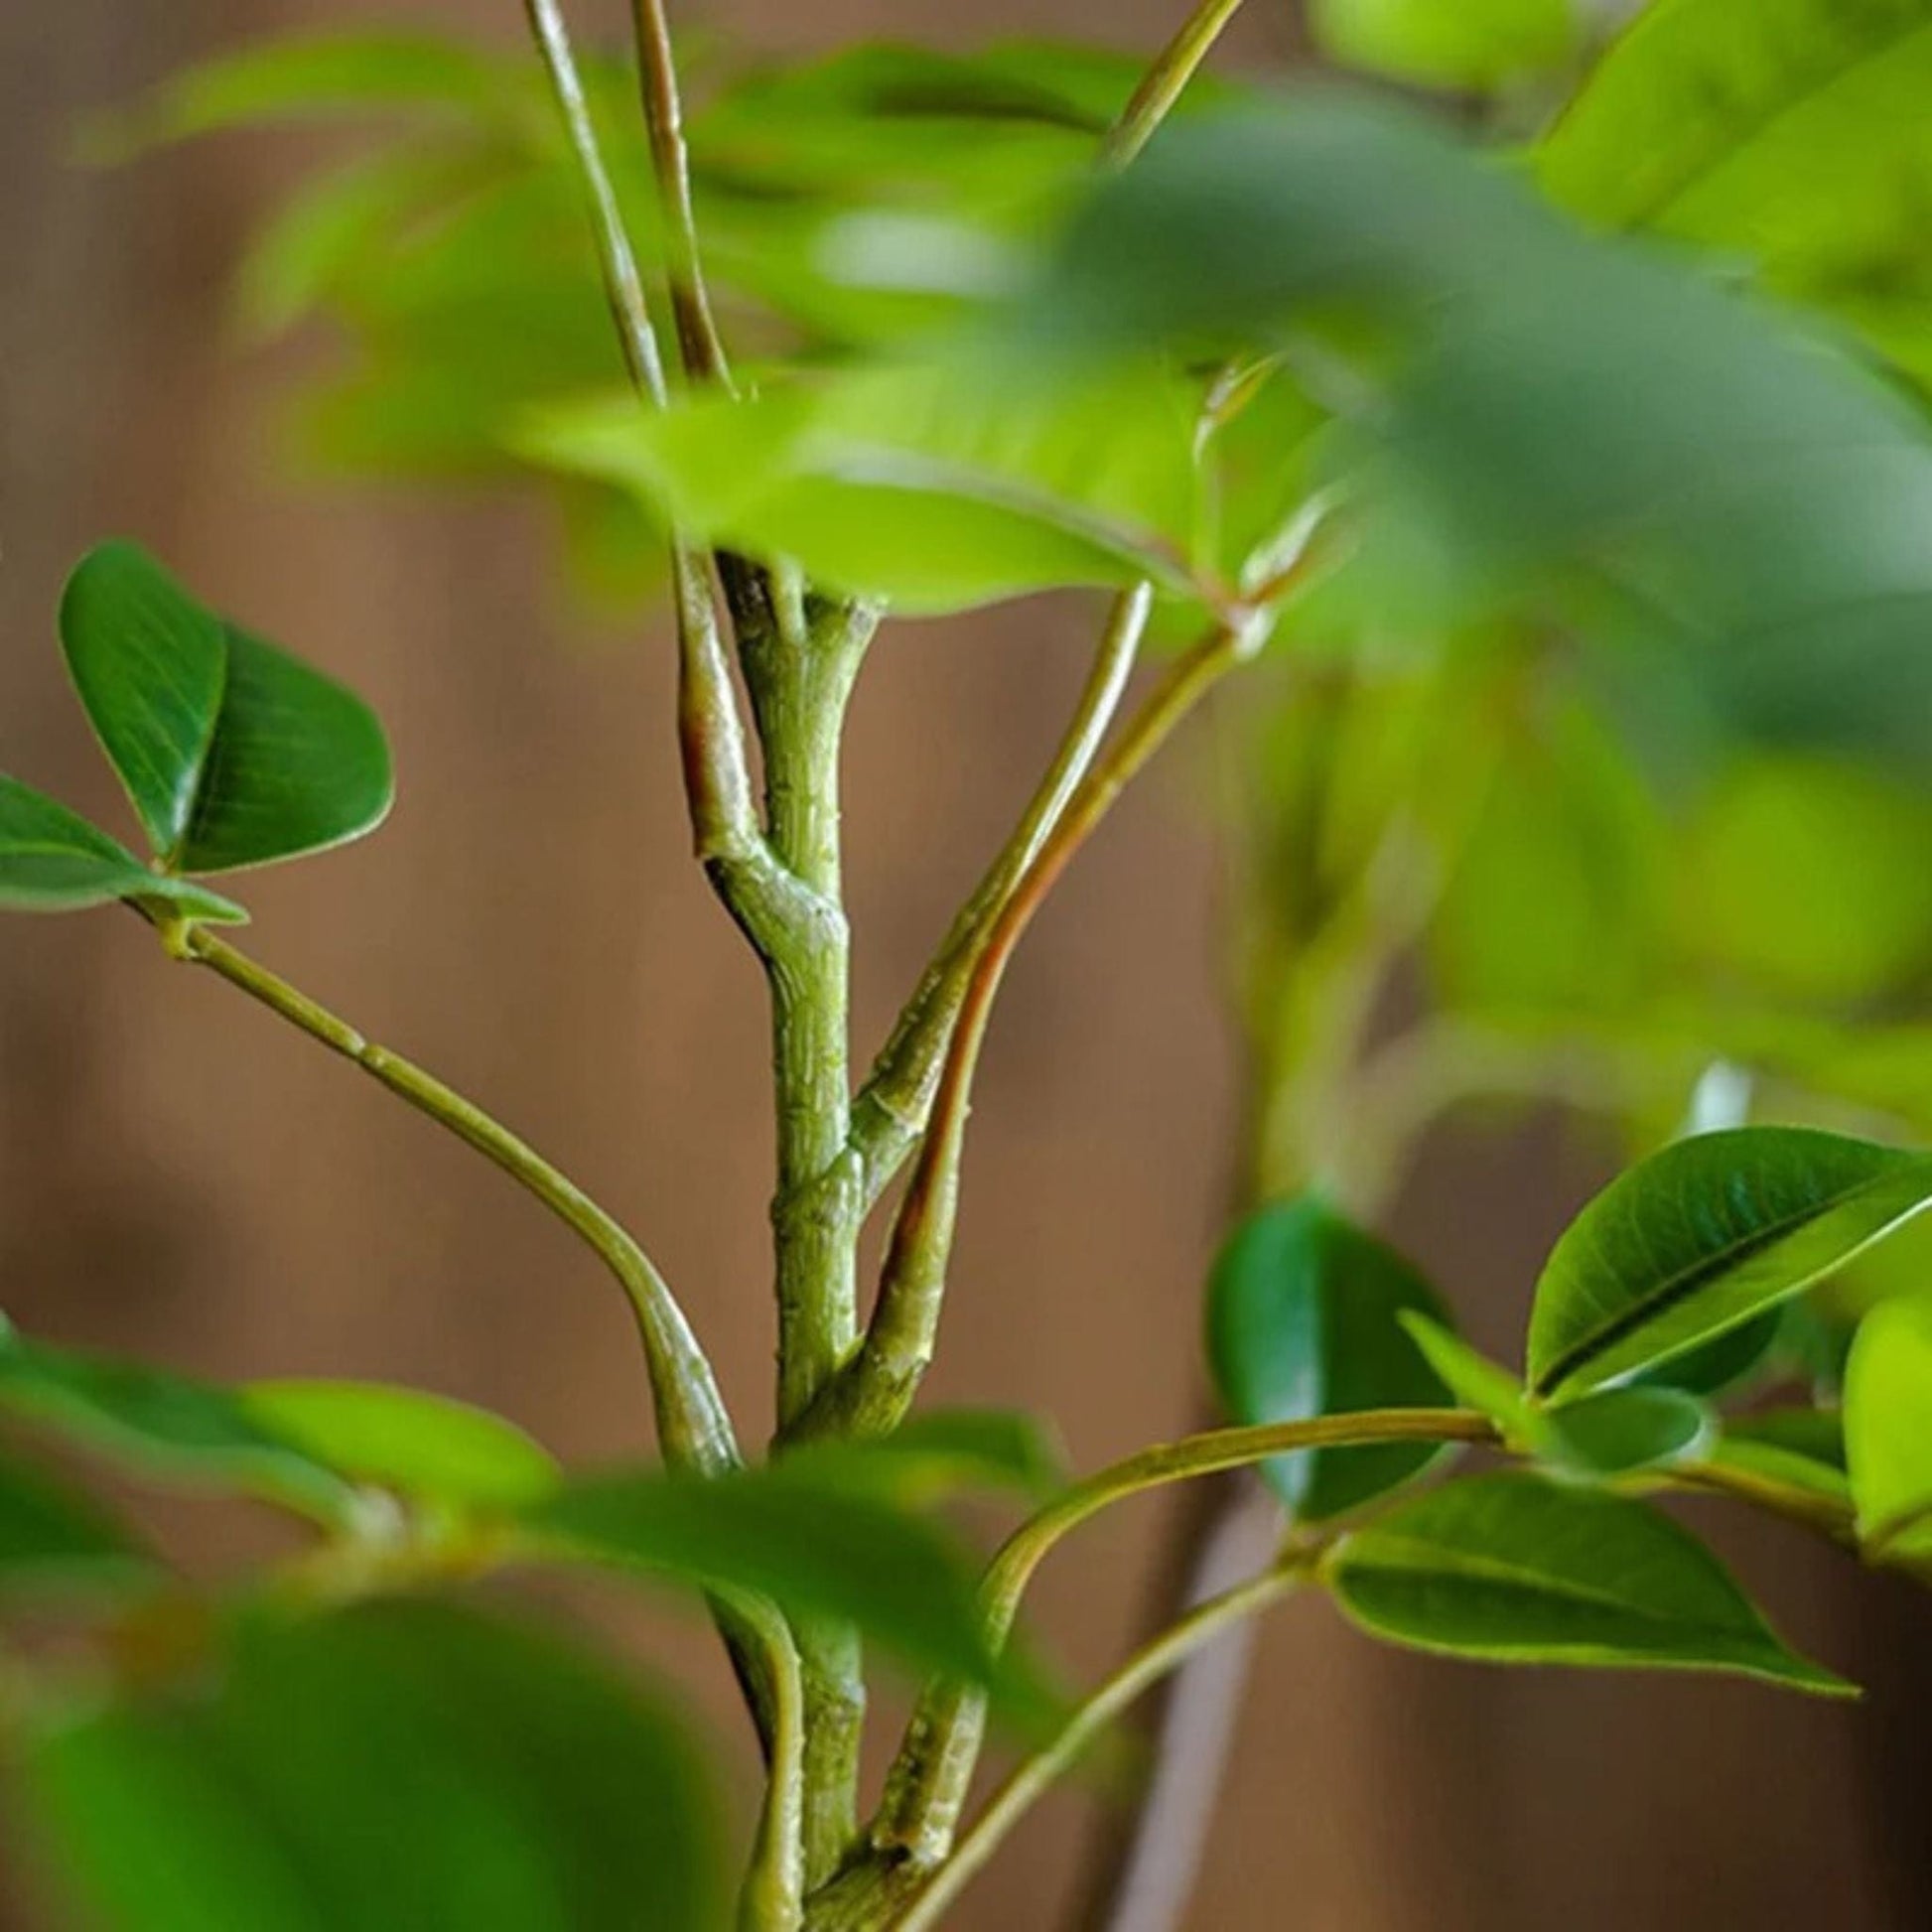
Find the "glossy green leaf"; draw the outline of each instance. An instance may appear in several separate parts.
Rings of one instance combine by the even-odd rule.
[[[1457,1480],[1409,1502],[1343,1541],[1325,1565],[1325,1577],[1345,1612],[1370,1633],[1425,1650],[1496,1662],[1726,1670],[1813,1692],[1848,1694],[1852,1686],[1787,1649],[1717,1560],[1692,1534],[1644,1503],[1603,1491],[1508,1472]]]
[[[741,1589],[766,1595],[795,1611],[847,1620],[911,1664],[970,1681],[1011,1680],[989,1652],[976,1602],[974,1572],[959,1544],[929,1521],[889,1499],[896,1472],[888,1464],[875,1487],[856,1478],[852,1460],[831,1480],[813,1474],[810,1451],[793,1458],[702,1482],[653,1472],[600,1474],[574,1480],[523,1517],[542,1550],[658,1575],[707,1589]]]
[[[392,781],[387,746],[374,715],[344,687],[203,609],[151,556],[130,543],[101,544],[75,567],[61,608],[61,633],[69,669],[86,711],[161,860],[171,872],[207,873],[261,864],[344,843],[372,829],[390,808]]]
[[[1209,1276],[1206,1309],[1207,1353],[1217,1393],[1230,1420],[1242,1425],[1289,1422],[1369,1409],[1440,1406],[1449,1392],[1402,1323],[1405,1315],[1420,1313],[1442,1322],[1449,1317],[1441,1298],[1408,1262],[1311,1194],[1266,1205],[1235,1226]],[[1395,1444],[1300,1452],[1270,1458],[1263,1471],[1291,1513],[1316,1522],[1357,1506],[1419,1473],[1442,1452],[1430,1444]]]
[[[514,1509],[538,1500],[555,1488],[561,1472],[554,1457],[522,1430],[487,1410],[425,1391],[385,1384],[313,1380],[280,1380],[248,1384],[236,1392],[244,1410],[274,1434],[342,1476],[419,1499],[460,1507]]]
[[[1847,1369],[1844,1422],[1849,1471],[1861,1538],[1874,1551],[1911,1555],[1932,1554],[1932,1306],[1921,1300],[1896,1300],[1873,1309],[1860,1324]]]
[[[417,1600],[365,1603],[335,1614],[243,1620],[224,1654],[185,1680],[86,1713],[37,1738],[23,1765],[28,1813],[94,1924],[138,1932],[577,1932],[620,1925],[640,1932],[716,1932],[725,1922],[719,1836],[709,1776],[680,1724],[599,1661],[552,1638],[446,1603]]]
[[[0,1335],[0,1410],[49,1429],[109,1460],[141,1472],[198,1486],[262,1495],[328,1522],[341,1521],[353,1507],[353,1494],[342,1476],[257,1418],[237,1393],[197,1379],[27,1340],[10,1328]]]
[[[1528,1345],[1529,1384],[1540,1395],[1574,1396],[1672,1357],[1750,1319],[1825,1278],[1922,1209],[1932,1197],[1932,1159],[1803,1128],[1743,1128],[1681,1140],[1628,1171],[1588,1204],[1554,1248],[1537,1287]]]
[[[0,1597],[104,1593],[139,1586],[159,1576],[158,1566],[99,1505],[13,1459],[0,1460]]]
[[[792,557],[821,581],[851,593],[887,599],[907,613],[944,613],[1058,585],[1127,583],[1146,576],[1183,593],[1194,518],[1191,391],[1184,385],[1154,374],[1069,389],[1053,397],[1000,396],[962,370],[935,366],[859,371],[738,402],[707,398],[649,417],[628,399],[544,413],[518,441],[527,456],[635,489],[656,512],[679,526],[762,557]]]
[[[1788,1309],[1779,1306],[1701,1344],[1641,1371],[1633,1380],[1640,1385],[1676,1390],[1701,1398],[1733,1392],[1774,1371],[1781,1360],[1780,1344],[1786,1325]]]
[[[1697,1456],[1708,1447],[1715,1433],[1712,1416],[1696,1398],[1679,1390],[1657,1387],[1625,1387],[1604,1390],[1543,1413],[1541,1458],[1562,1470],[1593,1478],[1608,1478]]]
[[[162,912],[215,922],[244,922],[248,916],[240,906],[195,884],[154,874],[121,845],[58,802],[12,778],[0,774],[0,907],[13,910],[54,911],[82,908],[125,899]]]
[[[1332,60],[1361,70],[1421,84],[1461,89],[1485,89],[1552,70],[1575,54],[1579,25],[1572,0],[1461,0],[1446,7],[1437,0],[1314,0],[1308,19],[1317,46]]]

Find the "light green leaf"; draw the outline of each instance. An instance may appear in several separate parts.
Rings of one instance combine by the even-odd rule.
[[[765,558],[791,557],[822,583],[920,615],[952,611],[1059,585],[1115,585],[1150,577],[1180,595],[1189,589],[1185,559],[1195,531],[1189,386],[1153,374],[1069,387],[1053,398],[1000,396],[962,370],[937,365],[857,371],[779,390],[747,402],[707,398],[649,417],[629,399],[542,412],[517,442],[531,459],[627,486],[678,527]]]
[[[1817,1284],[1932,1201],[1932,1159],[1803,1128],[1742,1128],[1679,1141],[1630,1170],[1590,1202],[1555,1247],[1537,1287],[1528,1345],[1530,1385],[1541,1396],[1574,1396],[1684,1352]]]
[[[351,1510],[354,1498],[342,1476],[257,1418],[236,1393],[193,1378],[29,1341],[10,1328],[0,1334],[0,1410],[57,1432],[86,1449],[146,1474],[223,1490],[235,1488],[279,1502],[329,1523],[341,1522]]]
[[[1313,0],[1309,25],[1320,51],[1345,66],[1407,81],[1455,89],[1487,89],[1552,70],[1574,55],[1578,42],[1578,23],[1572,0],[1458,0],[1450,6],[1436,0]]]
[[[384,1384],[313,1380],[277,1380],[249,1384],[236,1391],[242,1408],[275,1435],[342,1476],[414,1498],[464,1508],[516,1509],[542,1498],[555,1488],[561,1472],[554,1457],[526,1433],[497,1415],[475,1406],[421,1390]]]
[[[1848,1366],[1845,1389],[1845,1440],[1860,1536],[1874,1553],[1911,1556],[1932,1555],[1932,1306],[1917,1299],[1883,1302],[1861,1321]]]
[[[813,1475],[834,1481],[843,1473],[862,1486],[880,1485],[903,1505],[913,1506],[973,1489],[1004,1488],[1039,1495],[1061,1486],[1066,1479],[1065,1457],[1047,1430],[1036,1419],[1020,1412],[990,1409],[941,1408],[916,1412],[886,1439],[861,1445],[817,1444],[789,1452],[786,1460],[795,1468],[803,1457]]]
[[[53,911],[82,908],[125,899],[164,913],[215,922],[245,922],[244,909],[205,888],[150,872],[132,853],[58,802],[12,778],[0,774],[0,907],[16,910]]]
[[[888,1500],[896,1474],[888,1461],[875,1487],[854,1477],[860,1447],[844,1445],[845,1466],[829,1481],[813,1473],[811,1452],[704,1482],[650,1471],[578,1478],[523,1517],[543,1552],[654,1573],[707,1589],[737,1589],[767,1595],[793,1611],[844,1619],[914,1665],[968,1681],[1012,1681],[988,1648],[977,1606],[974,1573],[959,1545],[930,1521]]]
[[[226,1651],[182,1682],[148,1690],[57,1726],[33,1742],[22,1771],[28,1814],[92,1923],[137,1932],[575,1932],[619,1925],[634,1932],[718,1932],[725,1922],[720,1839],[709,1774],[679,1723],[591,1655],[507,1622],[433,1600],[366,1602],[336,1614],[242,1620]]]
[[[1516,1375],[1485,1357],[1443,1325],[1415,1311],[1405,1311],[1398,1317],[1434,1371],[1461,1407],[1490,1418],[1510,1447],[1527,1449],[1537,1441],[1540,1419]]]
[[[505,101],[500,72],[473,44],[424,34],[376,30],[293,36],[262,43],[184,69],[153,92],[139,107],[103,121],[90,132],[89,149],[98,159],[121,160],[150,147],[242,125],[369,113],[381,109],[499,110]]]
[[[1778,287],[1830,303],[1924,376],[1932,373],[1932,332],[1927,323],[1923,186],[1932,158],[1932,133],[1920,108],[1932,81],[1932,4],[1918,0],[1668,0],[1644,8],[1547,135],[1536,157],[1543,185],[1556,200],[1596,223],[1647,227],[1681,240],[1754,258]]]
[[[1842,1417],[1834,1411],[1778,1408],[1726,1421],[1724,1434],[1711,1452],[1713,1462],[1798,1488],[1836,1504],[1851,1506],[1852,1496],[1847,1474]]]
[[[1657,1387],[1624,1387],[1601,1391],[1542,1413],[1540,1457],[1557,1469],[1594,1479],[1609,1478],[1697,1456],[1707,1448],[1715,1432],[1711,1414],[1692,1396],[1679,1390]]]
[[[1268,1204],[1236,1224],[1216,1259],[1206,1293],[1206,1343],[1215,1388],[1230,1420],[1241,1425],[1273,1424],[1371,1409],[1440,1406],[1449,1392],[1404,1325],[1417,1312],[1446,1322],[1449,1311],[1438,1294],[1407,1261],[1312,1195]],[[1304,1520],[1318,1521],[1349,1510],[1420,1473],[1443,1452],[1435,1444],[1396,1444],[1290,1453],[1269,1459],[1263,1471],[1289,1510]]]
[[[0,1595],[35,1597],[54,1594],[112,1592],[151,1582],[160,1575],[157,1565],[99,1505],[12,1459],[0,1461]]]
[[[1769,734],[1923,750],[1929,660],[1920,646],[1932,606],[1932,440],[1915,408],[1795,318],[1648,247],[1581,232],[1480,159],[1410,116],[1344,99],[1304,95],[1259,112],[1168,130],[1134,168],[1099,187],[1006,332],[1005,381],[1040,380],[1160,346],[1194,354],[1283,345],[1325,374],[1324,390],[1348,422],[1329,455],[1365,543],[1353,582],[1387,620],[1450,621],[1553,605],[1594,638],[1671,653],[1683,703]],[[1409,569],[1377,600],[1390,550],[1400,558],[1429,557],[1440,582],[1419,611],[1401,602]]]
[[[1698,1346],[1645,1369],[1632,1379],[1640,1385],[1676,1390],[1701,1398],[1733,1392],[1775,1371],[1782,1358],[1780,1346],[1789,1311],[1780,1306]]]
[[[1643,1502],[1517,1472],[1460,1479],[1418,1498],[1342,1541],[1328,1561],[1324,1576],[1344,1610],[1367,1631],[1412,1647],[1496,1662],[1731,1671],[1812,1692],[1844,1696],[1854,1687],[1787,1649],[1713,1555],[1687,1531]]]
[[[367,833],[387,814],[393,791],[387,745],[372,713],[342,686],[206,611],[152,558],[132,544],[113,542],[96,547],[74,570],[64,599],[60,625],[68,663],[83,705],[163,864],[172,872],[207,873],[271,862],[343,843]]]

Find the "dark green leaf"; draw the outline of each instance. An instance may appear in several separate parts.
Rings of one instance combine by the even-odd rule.
[[[131,543],[98,546],[75,568],[62,607],[61,635],[77,691],[161,860],[171,872],[207,873],[265,863],[346,842],[368,831],[387,813],[393,792],[387,745],[372,713],[342,686],[206,611],[154,560]]]
[[[100,1923],[138,1932],[580,1932],[606,1927],[647,1932],[718,1932],[724,1905],[709,1777],[679,1724],[590,1656],[510,1624],[434,1601],[370,1602],[334,1615],[244,1621],[214,1669],[81,1717],[38,1739],[24,1766],[30,1813]]]
[[[1593,1478],[1611,1477],[1696,1456],[1706,1448],[1714,1433],[1712,1418],[1704,1406],[1689,1394],[1670,1388],[1626,1387],[1606,1390],[1542,1413],[1542,1458],[1560,1469]]]
[[[1640,1385],[1681,1391],[1694,1397],[1713,1397],[1744,1387],[1776,1365],[1788,1311],[1781,1306],[1725,1332],[1711,1340],[1640,1372],[1633,1380]]]
[[[39,1595],[117,1590],[153,1580],[159,1573],[153,1562],[98,1505],[12,1459],[0,1461],[0,1596]]]
[[[1914,1556],[1932,1554],[1932,1305],[1920,1300],[1896,1300],[1873,1309],[1860,1324],[1847,1369],[1844,1424],[1851,1485],[1862,1539],[1874,1551]]]
[[[342,1476],[416,1498],[463,1508],[518,1508],[540,1499],[556,1486],[560,1472],[554,1457],[522,1430],[488,1411],[425,1391],[385,1384],[309,1380],[282,1380],[249,1384],[237,1391],[242,1408],[276,1436]]]
[[[1713,1555],[1691,1534],[1643,1502],[1520,1473],[1499,1473],[1454,1481],[1402,1506],[1341,1543],[1327,1564],[1326,1578],[1347,1614],[1371,1633],[1426,1650],[1498,1662],[1707,1669],[1739,1673],[1813,1692],[1847,1694],[1852,1686],[1787,1650]]]
[[[1932,1160],[1905,1152],[1802,1128],[1744,1128],[1684,1139],[1621,1175],[1587,1207],[1557,1244],[1538,1284],[1529,1336],[1529,1380],[1537,1394],[1574,1396],[1690,1350],[1804,1291],[1918,1212],[1932,1197]]]
[[[523,1519],[548,1548],[589,1560],[652,1572],[708,1589],[740,1589],[769,1596],[792,1610],[848,1620],[910,1663],[957,1678],[984,1682],[1001,1675],[983,1633],[972,1570],[960,1546],[924,1518],[888,1500],[896,1473],[888,1463],[875,1487],[854,1478],[852,1461],[830,1481],[813,1474],[810,1450],[777,1463],[703,1482],[649,1471],[578,1478]],[[855,1460],[863,1451],[849,1445],[844,1453]]]
[[[1441,1406],[1449,1392],[1402,1322],[1417,1312],[1444,1323],[1449,1311],[1432,1287],[1396,1253],[1311,1195],[1266,1205],[1237,1225],[1216,1260],[1208,1285],[1206,1318],[1208,1359],[1222,1406],[1237,1425],[1280,1423],[1371,1409]],[[1291,1512],[1315,1522],[1346,1511],[1419,1473],[1442,1453],[1434,1444],[1402,1444],[1294,1453],[1269,1459],[1263,1470]]]
[[[1485,89],[1554,69],[1575,54],[1579,26],[1571,0],[1460,0],[1447,7],[1436,0],[1314,0],[1309,22],[1318,47],[1333,60],[1362,70],[1422,84],[1460,89]]]
[[[327,1522],[340,1522],[353,1507],[353,1495],[343,1477],[258,1419],[235,1392],[200,1380],[28,1341],[9,1328],[0,1337],[0,1409],[58,1432],[84,1448],[137,1470],[202,1486],[263,1495]]]
[[[196,885],[155,874],[118,843],[54,800],[12,778],[0,774],[0,906],[14,910],[53,911],[86,907],[126,899],[165,913],[218,922],[242,922],[248,916],[240,906]]]

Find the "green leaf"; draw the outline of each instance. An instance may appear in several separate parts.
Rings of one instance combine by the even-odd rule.
[[[1035,1418],[1019,1412],[989,1409],[943,1408],[913,1413],[889,1439],[857,1446],[818,1444],[788,1453],[793,1467],[805,1456],[813,1474],[835,1480],[843,1468],[860,1484],[883,1483],[898,1501],[911,1506],[970,1489],[1007,1488],[1037,1495],[1059,1488],[1067,1478],[1064,1456],[1048,1431]]]
[[[91,132],[89,149],[98,160],[121,160],[149,147],[244,125],[365,113],[382,108],[423,108],[441,111],[495,109],[502,105],[504,90],[494,66],[465,41],[414,33],[374,30],[284,37],[217,58],[176,73],[136,109],[103,120]]]
[[[1932,372],[1921,185],[1932,156],[1932,134],[1918,108],[1932,82],[1932,6],[1913,0],[1674,0],[1646,8],[1607,53],[1545,139],[1536,157],[1543,185],[1556,200],[1597,223],[1650,228],[1680,240],[1756,258],[1776,287],[1831,304],[1925,377]]]
[[[1207,1288],[1206,1346],[1217,1394],[1232,1421],[1244,1425],[1290,1422],[1371,1409],[1441,1405],[1449,1392],[1404,1325],[1405,1317],[1420,1313],[1442,1322],[1449,1317],[1441,1297],[1405,1260],[1311,1194],[1266,1205],[1235,1226],[1215,1262]],[[1402,1444],[1297,1452],[1272,1458],[1262,1466],[1288,1510],[1304,1520],[1318,1521],[1349,1510],[1421,1472],[1442,1453],[1435,1444]]]
[[[1487,89],[1554,69],[1575,54],[1579,27],[1571,0],[1461,0],[1448,7],[1435,0],[1313,0],[1309,27],[1322,53],[1344,65],[1401,80],[1453,89]]]
[[[111,1592],[148,1583],[160,1575],[156,1565],[98,1505],[12,1459],[0,1461],[0,1595],[38,1597],[50,1594]]]
[[[54,911],[82,908],[125,899],[161,912],[217,922],[245,922],[247,915],[243,908],[200,886],[152,873],[129,851],[58,802],[10,777],[0,775],[0,907],[13,910]]]
[[[1281,345],[1312,364],[1344,420],[1328,459],[1365,537],[1352,582],[1383,620],[1439,622],[1555,605],[1589,636],[1670,656],[1683,702],[1768,734],[1923,751],[1929,665],[1920,644],[1932,604],[1932,440],[1914,407],[1793,317],[1654,250],[1574,228],[1498,170],[1410,116],[1344,99],[1303,95],[1264,113],[1221,116],[1165,132],[1135,168],[1100,186],[1005,331],[1004,381],[1043,380],[1159,347],[1201,354]],[[1427,601],[1405,593],[1389,556],[1429,558],[1439,583]]]
[[[1697,1399],[1679,1390],[1656,1387],[1626,1387],[1601,1391],[1543,1413],[1541,1458],[1559,1469],[1599,1480],[1694,1457],[1706,1449],[1715,1433],[1712,1416]]]
[[[1404,1311],[1398,1318],[1438,1377],[1461,1407],[1490,1418],[1508,1446],[1528,1449],[1537,1439],[1540,1419],[1516,1375],[1485,1357],[1443,1325],[1418,1312]]]
[[[769,1596],[790,1610],[847,1620],[911,1664],[970,1682],[1012,1681],[988,1648],[977,1604],[974,1574],[960,1547],[933,1524],[888,1499],[896,1477],[889,1451],[876,1488],[854,1476],[863,1450],[844,1445],[845,1467],[830,1480],[813,1473],[811,1452],[704,1482],[650,1471],[575,1479],[523,1517],[545,1551],[661,1575],[706,1589],[739,1589]]]
[[[1932,1306],[1917,1299],[1883,1302],[1861,1321],[1847,1370],[1844,1423],[1851,1487],[1857,1510],[1860,1538],[1874,1552],[1911,1556],[1932,1555]]]
[[[414,1498],[462,1508],[517,1509],[553,1491],[561,1473],[554,1457],[522,1430],[487,1410],[425,1391],[385,1384],[313,1380],[279,1380],[247,1384],[237,1392],[242,1408],[276,1436],[342,1476]]]
[[[1742,1128],[1681,1140],[1628,1171],[1588,1204],[1554,1248],[1537,1287],[1528,1345],[1530,1385],[1538,1395],[1575,1396],[1683,1353],[1812,1287],[1932,1201],[1932,1159],[1803,1128]]]
[[[1640,1385],[1681,1391],[1694,1397],[1715,1397],[1750,1384],[1778,1365],[1788,1310],[1781,1306],[1722,1333],[1711,1340],[1641,1371],[1633,1380]]]
[[[204,610],[152,557],[132,544],[112,541],[87,554],[69,580],[60,616],[63,646],[80,698],[162,863],[171,871],[207,873],[271,862],[346,842],[371,830],[390,808],[393,787],[387,747],[373,714],[342,686]]]
[[[142,1932],[570,1932],[620,1926],[639,1932],[715,1932],[725,1921],[719,1835],[709,1774],[679,1723],[592,1656],[506,1622],[432,1600],[369,1602],[331,1615],[243,1620],[227,1653],[187,1680],[87,1713],[36,1739],[22,1769],[29,1815],[95,1923]]]
[[[331,1524],[343,1521],[353,1509],[354,1496],[342,1476],[257,1418],[237,1393],[197,1379],[29,1341],[9,1328],[0,1335],[0,1410],[57,1432],[84,1449],[143,1473],[220,1490],[235,1489],[266,1497]]]
[[[1847,1474],[1842,1417],[1835,1411],[1779,1408],[1728,1421],[1710,1458],[1716,1463],[1793,1486],[1847,1507],[1853,1500]]]
[[[939,365],[854,371],[738,402],[710,397],[647,416],[629,398],[541,412],[517,442],[530,459],[624,485],[678,527],[765,558],[794,558],[817,580],[853,594],[886,599],[909,614],[941,614],[1059,585],[1120,585],[1148,576],[1179,595],[1189,591],[1186,554],[1194,535],[1191,387],[1144,372],[1098,384],[1071,384],[1052,397],[991,393],[974,372]]]
[[[1456,1480],[1402,1506],[1341,1543],[1326,1564],[1325,1578],[1348,1615],[1370,1633],[1425,1650],[1496,1662],[1726,1670],[1825,1695],[1853,1694],[1853,1686],[1789,1651],[1711,1553],[1692,1535],[1644,1502],[1515,1472]]]

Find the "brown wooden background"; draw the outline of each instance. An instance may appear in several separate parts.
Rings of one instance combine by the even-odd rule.
[[[688,862],[670,746],[664,637],[582,639],[543,583],[537,520],[514,504],[301,486],[276,464],[272,404],[286,369],[240,355],[224,332],[224,281],[250,219],[291,166],[286,144],[227,141],[103,175],[65,162],[75,118],[225,41],[351,12],[314,0],[0,0],[0,763],[117,822],[118,801],[59,674],[51,621],[64,569],[98,534],[138,534],[206,592],[354,680],[390,724],[403,781],[394,823],[367,846],[250,884],[258,950],[374,1035],[428,1060],[552,1151],[643,1232],[713,1345],[732,1399],[758,1415],[766,1379],[764,1026],[757,975]],[[0,1303],[30,1328],[216,1373],[332,1372],[409,1378],[501,1407],[578,1458],[636,1451],[644,1391],[621,1305],[593,1263],[489,1170],[210,980],[170,969],[131,920],[103,914],[0,927]],[[1309,1603],[1269,1627],[1194,1927],[1222,1932],[1626,1932],[1635,1927],[1932,1926],[1932,1853],[1925,1840],[1932,1622],[1921,1605],[1769,1531],[1728,1545],[1796,1633],[1874,1691],[1855,1709],[1715,1683],[1494,1674],[1378,1654]],[[1234,1085],[1210,943],[1212,853],[1182,758],[1119,815],[1030,939],[997,1026],[982,1092],[939,1396],[1036,1406],[1053,1416],[1085,1466],[1192,1421],[1196,1291],[1224,1185]],[[862,1041],[870,1042],[1034,778],[1083,668],[1093,612],[1062,603],[888,633],[867,672],[851,732],[849,823]],[[1534,1135],[1437,1148],[1400,1212],[1399,1232],[1502,1343],[1543,1246],[1594,1176]],[[1176,9],[1171,0],[719,0],[709,21],[761,44],[807,49],[880,32],[958,45],[1006,31],[1071,31],[1152,48]],[[1044,1576],[1037,1604],[1059,1652],[1088,1671],[1116,1655],[1140,1622],[1162,1509],[1109,1516]],[[1076,1794],[1043,1809],[957,1915],[961,1927],[1049,1928],[1069,1890],[1092,1803]],[[724,1711],[722,1679],[704,1635],[672,1618],[651,1628],[696,1702]],[[184,1507],[170,1517],[201,1562],[231,1562],[253,1534]],[[513,0],[355,6],[513,31]],[[1257,0],[1237,49],[1261,57],[1287,44],[1278,0]]]

